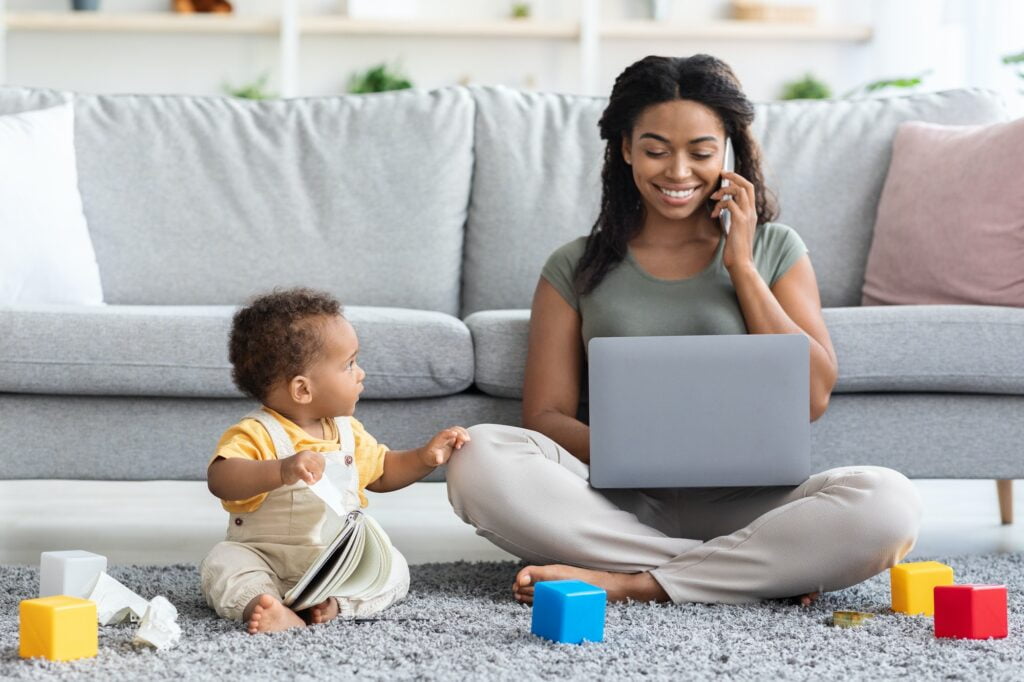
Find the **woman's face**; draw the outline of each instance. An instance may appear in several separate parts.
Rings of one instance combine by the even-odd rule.
[[[638,118],[630,136],[624,137],[622,151],[625,161],[631,165],[635,183],[641,194],[649,215],[656,213],[671,221],[685,219],[698,212],[718,186],[723,161],[725,132],[723,124],[714,111],[705,105],[689,100],[676,100],[649,106]]]

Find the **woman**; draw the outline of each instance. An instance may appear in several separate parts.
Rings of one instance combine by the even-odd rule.
[[[533,299],[523,405],[523,428],[483,424],[470,428],[472,439],[448,464],[449,497],[457,514],[497,545],[533,564],[521,570],[513,583],[514,598],[531,603],[534,582],[575,577],[607,589],[610,600],[742,603],[766,598],[797,597],[807,605],[821,592],[854,585],[899,562],[913,547],[920,521],[920,501],[912,484],[898,472],[880,467],[845,467],[817,473],[797,487],[704,488],[598,491],[588,485],[589,427],[577,419],[586,344],[592,337],[756,333],[804,333],[810,341],[810,420],[824,414],[838,373],[835,353],[822,316],[815,274],[802,241],[791,228],[772,222],[777,210],[764,188],[758,147],[749,130],[754,111],[729,66],[710,56],[698,55],[688,58],[648,57],[628,67],[617,79],[599,126],[605,149],[601,211],[590,235],[557,248],[545,265]],[[725,138],[729,137],[735,152],[736,172],[722,172]],[[731,230],[725,235],[719,221],[723,209],[731,211]]]

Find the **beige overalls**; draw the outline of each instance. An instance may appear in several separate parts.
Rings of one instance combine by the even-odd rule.
[[[241,621],[245,606],[256,596],[266,593],[281,599],[298,580],[324,548],[324,525],[338,527],[340,521],[331,509],[302,481],[272,490],[257,510],[230,514],[226,540],[215,545],[200,566],[201,588],[208,604],[222,617]],[[361,599],[337,598],[340,617],[361,617],[381,611],[406,596],[409,585],[409,569],[404,557],[393,547],[391,573],[380,593]],[[350,421],[346,416],[335,419],[339,433],[340,451],[324,453],[326,458],[342,462],[351,473],[344,487],[345,512],[360,508],[359,477],[355,459],[355,443]],[[266,428],[272,439],[278,460],[295,454],[294,445],[279,422],[263,410],[257,410],[246,416],[256,419]]]

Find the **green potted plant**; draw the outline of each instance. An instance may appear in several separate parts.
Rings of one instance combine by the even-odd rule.
[[[1024,51],[1016,54],[1007,55],[1002,58],[1002,63],[1004,64],[1013,66],[1018,77],[1024,80]],[[1019,91],[1024,95],[1024,87]]]
[[[831,90],[824,82],[818,79],[809,72],[803,78],[785,83],[779,99],[784,100],[811,99],[828,99],[831,95]]]
[[[511,8],[511,18],[516,19],[528,19],[531,15],[531,5],[527,2],[513,2]]]
[[[270,99],[277,96],[273,93],[269,92],[266,88],[269,77],[269,73],[263,73],[260,77],[250,83],[235,87],[227,83],[222,86],[223,91],[229,95],[240,99],[261,100]]]
[[[357,72],[351,76],[347,88],[349,93],[360,94],[380,92],[412,88],[412,83],[400,70],[397,66],[392,67],[383,62],[363,72]]]
[[[922,83],[925,77],[931,73],[931,70],[927,70],[916,76],[901,77],[882,79],[870,82],[856,87],[843,95],[843,98],[848,98],[860,95],[865,95],[888,89],[913,89]]]

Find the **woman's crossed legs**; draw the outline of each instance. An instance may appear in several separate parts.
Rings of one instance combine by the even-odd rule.
[[[739,603],[802,595],[806,604],[816,593],[854,585],[899,562],[913,547],[920,520],[920,503],[915,487],[900,473],[880,467],[846,467],[815,474],[798,487],[716,488],[646,491],[596,491],[588,485],[589,468],[543,434],[515,427],[481,424],[470,429],[472,440],[448,462],[448,496],[457,514],[491,542],[535,565],[522,569],[513,586],[518,599],[530,602],[535,581],[575,577],[606,588],[612,600]]]

